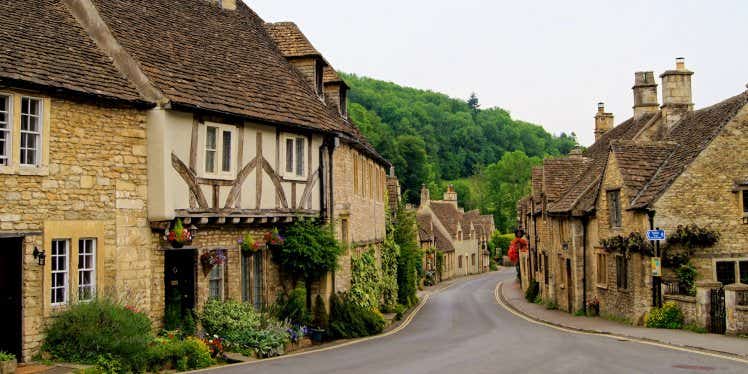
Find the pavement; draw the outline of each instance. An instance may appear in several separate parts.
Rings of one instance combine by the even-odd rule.
[[[381,336],[322,350],[205,370],[218,374],[249,373],[253,372],[270,373],[471,373],[676,373],[700,372],[731,373],[748,373],[748,361],[681,348],[676,349],[660,344],[644,344],[639,341],[560,328],[539,323],[503,306],[497,292],[497,284],[504,281],[508,286],[515,277],[513,268],[480,276],[458,280],[429,294],[421,308],[395,330]]]
[[[518,281],[511,280],[503,282],[500,292],[503,301],[509,306],[527,317],[553,325],[579,331],[611,335],[621,337],[671,345],[678,347],[695,349],[713,353],[729,355],[748,360],[748,339],[708,333],[701,334],[685,330],[657,329],[635,326],[609,320],[599,317],[575,316],[566,312],[546,309],[544,305],[539,305],[525,300]]]

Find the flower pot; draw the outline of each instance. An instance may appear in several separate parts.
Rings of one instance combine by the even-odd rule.
[[[185,243],[176,241],[170,241],[172,248],[174,248],[178,249],[183,247]]]
[[[312,341],[316,343],[321,343],[324,339],[326,332],[326,330],[322,329],[314,329],[314,328],[309,330],[309,335]]]
[[[0,374],[10,374],[15,373],[17,366],[17,362],[14,358],[13,360],[5,361],[0,361]]]

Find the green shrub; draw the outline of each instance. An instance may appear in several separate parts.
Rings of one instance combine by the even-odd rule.
[[[330,299],[330,335],[334,338],[352,338],[368,336],[378,334],[383,330],[386,323],[383,316],[378,311],[364,308],[349,300],[348,295],[344,293],[338,295],[333,294]]]
[[[125,372],[122,363],[118,359],[114,358],[109,354],[98,356],[98,358],[95,367],[98,373],[107,374],[117,374]]]
[[[679,288],[683,291],[690,296],[695,296],[696,294],[695,280],[697,273],[697,268],[691,263],[689,262],[678,267],[675,271],[678,278]]]
[[[279,321],[269,314],[258,314],[250,304],[231,301],[224,301],[212,300],[207,303],[201,316],[201,322],[207,334],[211,336],[215,335],[225,339],[227,349],[233,350],[247,354],[255,352],[262,357],[268,357],[282,353],[285,345],[289,340],[288,330],[289,326]],[[304,305],[304,290],[303,285],[300,289],[302,293],[294,298],[300,301],[300,305]]]
[[[182,319],[181,330],[182,334],[186,337],[191,336],[195,336],[197,328],[193,310],[187,310]]]
[[[546,309],[550,310],[554,310],[558,309],[558,308],[557,304],[553,301],[547,301],[545,304]]]
[[[539,293],[539,284],[537,281],[533,280],[534,281],[531,281],[528,287],[525,292],[525,299],[530,302],[534,302]]]
[[[261,317],[250,304],[230,300],[226,301],[222,301],[213,299],[207,302],[200,317],[202,325],[208,335],[217,335],[222,338],[232,341],[235,340],[235,335],[238,331],[247,330],[255,330],[259,329],[261,322]]]
[[[148,367],[150,371],[159,371],[163,369],[173,368],[182,371],[204,368],[213,365],[215,362],[211,356],[209,348],[202,340],[192,337],[182,340],[175,338],[163,338],[161,337],[156,339],[148,349]]]
[[[58,315],[47,328],[45,332],[46,337],[42,346],[42,350],[49,353],[53,359],[71,362],[94,364],[98,361],[100,356],[108,355],[122,363],[125,369],[138,371],[145,365],[145,357],[144,353],[153,338],[151,334],[151,322],[145,314],[136,312],[125,307],[103,299],[99,299],[86,303],[76,304]]]
[[[669,301],[664,304],[662,308],[653,308],[646,317],[645,322],[647,327],[656,328],[679,329],[683,327],[683,321],[684,317],[682,312],[676,303],[672,301]]]
[[[709,332],[705,329],[706,328],[693,324],[685,324],[683,327],[684,330],[686,330],[697,333],[701,333],[701,334]]]
[[[275,302],[278,306],[277,311],[278,312],[277,317],[281,320],[285,320],[297,325],[304,325],[308,324],[310,317],[306,305],[306,287],[300,282],[293,291],[287,296],[281,294]]]
[[[0,362],[7,361],[11,361],[16,359],[15,355],[8,353],[4,351],[0,351]]]
[[[313,323],[315,327],[323,329],[327,329],[329,324],[329,317],[326,308],[324,300],[321,295],[318,294],[315,299],[315,303],[313,309]]]
[[[182,325],[182,321],[181,298],[180,294],[177,288],[172,288],[170,293],[168,302],[166,303],[164,317],[164,329],[170,331],[175,331],[181,329]]]

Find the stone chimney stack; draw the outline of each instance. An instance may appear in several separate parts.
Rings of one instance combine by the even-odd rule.
[[[429,190],[425,184],[423,184],[421,189],[421,193],[420,204],[421,207],[430,205],[429,204],[430,198],[430,194]]]
[[[612,113],[605,112],[604,103],[601,102],[596,105],[598,109],[595,118],[595,139],[596,141],[605,133],[610,130],[614,127],[614,117]]]
[[[674,124],[680,120],[684,115],[693,110],[691,79],[693,72],[685,68],[684,58],[680,57],[676,59],[676,66],[675,70],[669,70],[660,75],[662,82],[662,95],[663,103],[661,108],[664,123],[670,128]]]
[[[569,153],[569,158],[574,159],[579,159],[583,158],[583,151],[581,147],[575,147],[571,149]]]
[[[634,95],[634,104],[633,108],[634,112],[634,117],[637,118],[646,113],[653,113],[659,110],[657,87],[658,86],[654,79],[654,75],[652,71],[648,71],[644,72],[635,72],[635,85],[632,87]]]
[[[215,0],[215,1],[222,9],[231,10],[236,10],[237,4],[237,0]]]
[[[446,201],[453,202],[456,206],[457,202],[457,193],[455,192],[454,185],[450,184],[447,189],[447,190],[444,194],[444,201]]]

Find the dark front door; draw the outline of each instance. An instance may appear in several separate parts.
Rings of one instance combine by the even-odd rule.
[[[726,326],[725,316],[726,318],[725,297],[724,288],[720,288],[716,289],[712,289],[710,295],[710,325],[709,331],[712,333],[721,334],[725,334]]]
[[[572,271],[571,266],[571,260],[567,258],[566,261],[566,280],[568,307],[568,311],[572,313],[574,312],[573,307],[573,302],[574,298],[573,293]]]
[[[21,354],[21,333],[22,311],[21,289],[22,281],[21,277],[22,263],[22,238],[0,238],[0,320],[4,324],[3,333],[0,333],[0,350],[15,354],[20,360]]]
[[[195,250],[168,250],[165,254],[165,302],[167,306],[173,303],[179,303],[183,313],[188,310],[194,309],[195,303],[196,255]]]

